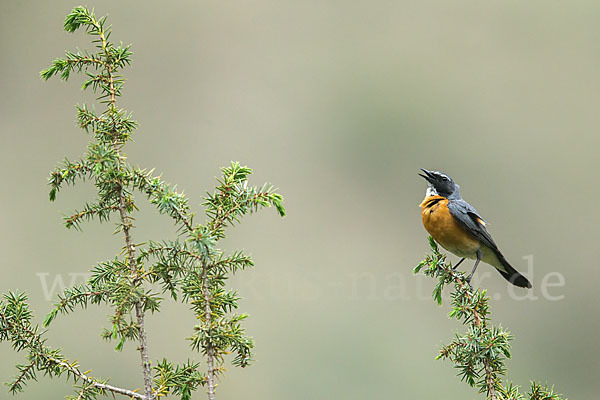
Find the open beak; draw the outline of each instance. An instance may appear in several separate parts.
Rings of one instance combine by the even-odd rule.
[[[429,182],[432,182],[433,178],[433,174],[429,171],[423,168],[420,169],[425,173],[425,175],[421,174],[417,174],[420,176],[424,178]]]

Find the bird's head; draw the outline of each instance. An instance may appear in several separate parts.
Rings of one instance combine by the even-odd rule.
[[[425,174],[418,174],[428,181],[427,196],[437,195],[448,198],[454,195],[459,195],[459,186],[447,175],[441,172],[437,171],[429,171],[425,169],[421,169]]]

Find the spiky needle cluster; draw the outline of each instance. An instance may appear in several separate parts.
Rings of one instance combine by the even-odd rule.
[[[509,341],[513,339],[512,335],[501,327],[492,325],[489,318],[489,299],[486,295],[486,291],[474,290],[468,283],[463,273],[455,270],[450,263],[446,263],[446,255],[440,253],[437,244],[430,236],[429,241],[432,252],[413,269],[415,274],[423,270],[425,275],[438,280],[433,290],[432,295],[438,305],[442,304],[443,289],[446,285],[453,284],[455,289],[450,293],[452,309],[449,316],[458,320],[467,326],[467,332],[463,334],[456,334],[451,343],[442,347],[436,359],[448,359],[454,363],[462,380],[471,386],[476,386],[480,393],[485,393],[488,400],[562,400],[562,397],[546,387],[532,381],[530,391],[526,394],[519,393],[519,387],[509,383],[503,386],[501,379],[506,373],[505,360],[511,357]]]
[[[188,400],[198,387],[205,386],[209,400],[215,398],[216,378],[223,372],[224,356],[233,352],[233,364],[245,368],[252,360],[253,340],[246,335],[241,323],[247,316],[236,312],[239,297],[235,291],[226,289],[225,284],[230,275],[253,265],[251,258],[240,250],[227,254],[218,248],[218,242],[225,237],[225,229],[240,221],[241,216],[273,205],[282,217],[285,213],[282,196],[270,185],[255,188],[247,183],[252,170],[235,162],[223,169],[215,191],[204,199],[206,222],[196,223],[185,196],[149,171],[135,168],[128,163],[123,148],[138,126],[129,113],[117,107],[117,99],[122,93],[124,81],[120,71],[131,63],[130,47],[110,42],[111,29],[106,23],[106,17],[97,18],[92,10],[77,6],[66,18],[64,28],[68,33],[82,29],[94,39],[95,51],[67,52],[66,57],[54,60],[48,69],[40,73],[45,80],[57,75],[66,81],[74,71],[88,76],[82,87],[92,89],[105,109],[100,115],[85,105],[77,107],[77,120],[80,127],[93,136],[85,155],[77,161],[66,160],[50,174],[50,200],[54,201],[59,190],[80,180],[92,181],[97,190],[97,199],[64,219],[65,227],[80,229],[83,222],[96,219],[100,222],[116,221],[117,232],[123,235],[124,247],[115,258],[98,264],[92,269],[90,278],[85,284],[69,288],[59,295],[54,307],[44,320],[43,326],[48,327],[56,317],[93,304],[108,304],[114,309],[101,337],[116,342],[115,349],[120,350],[130,341],[136,342],[140,354],[143,383],[141,390],[118,388],[80,368],[76,361],[69,361],[60,350],[47,346],[43,331],[33,321],[25,293],[7,293],[0,303],[0,341],[10,341],[16,351],[27,351],[27,363],[17,366],[18,374],[8,387],[14,393],[22,391],[27,381],[42,373],[52,377],[64,375],[73,380],[77,394],[71,399],[92,399],[109,394],[147,400],[172,395]],[[146,313],[159,311],[164,294],[191,306],[198,320],[189,339],[192,349],[201,353],[206,361],[205,366],[192,360],[178,365],[165,359],[151,364],[145,322]],[[134,228],[132,215],[137,209],[133,194],[140,191],[162,214],[172,218],[180,235],[174,240],[152,241],[142,245],[136,244],[132,236]]]

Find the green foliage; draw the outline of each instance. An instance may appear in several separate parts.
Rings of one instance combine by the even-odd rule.
[[[514,337],[500,326],[495,326],[490,323],[489,300],[485,290],[474,290],[468,283],[464,274],[453,269],[451,264],[446,263],[446,255],[442,254],[433,238],[429,236],[429,242],[432,252],[414,268],[415,275],[421,271],[427,276],[438,279],[431,296],[441,306],[444,288],[448,285],[453,285],[453,290],[450,294],[452,308],[448,317],[456,319],[468,328],[465,334],[456,334],[451,343],[443,346],[436,358],[452,360],[461,379],[471,386],[476,387],[491,400],[542,400],[562,400],[561,396],[541,385],[531,382],[531,391],[526,394],[519,394],[519,387],[509,383],[502,385],[501,378],[506,375],[505,360],[511,357],[510,342]]]
[[[165,396],[169,394],[180,396],[181,400],[190,400],[192,392],[200,386],[205,384],[207,379],[205,375],[200,372],[201,364],[193,362],[189,360],[184,364],[180,365],[176,365],[164,359],[154,367],[155,375],[154,381],[156,389],[155,392],[158,397]]]
[[[101,223],[114,221],[125,242],[116,258],[96,264],[87,283],[66,289],[58,297],[53,308],[44,319],[43,326],[48,328],[57,317],[91,305],[108,304],[112,309],[107,325],[101,333],[103,339],[114,342],[118,352],[132,340],[140,353],[144,382],[143,391],[123,389],[108,385],[107,381],[91,377],[80,370],[77,363],[68,361],[59,351],[46,346],[42,331],[33,322],[25,294],[8,293],[0,304],[0,341],[11,342],[16,351],[27,351],[28,364],[17,366],[18,376],[10,385],[11,392],[22,391],[26,382],[43,373],[51,377],[65,375],[73,380],[76,395],[66,398],[93,399],[109,393],[147,400],[169,395],[187,399],[201,386],[206,386],[209,398],[214,399],[215,376],[223,373],[226,356],[231,353],[233,365],[244,367],[251,363],[254,344],[241,325],[247,314],[237,313],[239,295],[225,286],[230,275],[254,265],[250,256],[240,250],[227,253],[217,246],[228,228],[239,222],[244,215],[273,206],[281,216],[285,215],[282,196],[271,185],[253,186],[248,183],[252,169],[235,162],[224,168],[213,193],[205,197],[204,223],[196,223],[186,195],[151,172],[129,165],[122,150],[135,131],[137,124],[130,113],[117,107],[116,100],[122,93],[124,80],[119,71],[131,62],[130,46],[116,45],[110,41],[110,27],[106,23],[106,17],[96,18],[94,12],[77,6],[66,18],[64,26],[67,33],[82,29],[93,38],[96,51],[67,52],[64,58],[57,59],[40,75],[45,80],[57,75],[66,81],[73,72],[86,74],[83,89],[92,88],[105,108],[100,114],[86,105],[77,106],[77,123],[92,138],[85,153],[77,162],[66,160],[49,174],[50,200],[54,201],[62,187],[82,181],[90,181],[97,189],[97,197],[64,219],[65,227],[80,230],[85,222],[95,220]],[[204,357],[206,364],[193,361],[178,365],[164,359],[151,366],[144,322],[146,312],[159,312],[165,295],[190,307],[195,314],[195,324],[188,339],[190,347]],[[170,217],[177,228],[178,237],[140,244],[133,242],[133,215],[138,209],[133,195],[140,192],[163,215]]]
[[[36,380],[40,373],[51,377],[65,376],[73,381],[83,393],[80,393],[82,399],[97,398],[88,396],[103,394],[107,388],[106,382],[83,375],[78,369],[77,361],[68,362],[59,349],[53,349],[45,344],[44,333],[38,326],[32,323],[33,315],[29,307],[26,294],[12,292],[4,295],[0,305],[0,341],[6,341],[11,342],[14,349],[19,352],[23,351],[27,352],[27,363],[17,365],[17,375],[11,382],[7,383],[10,392],[14,394],[22,391],[29,380]],[[93,388],[89,387],[90,382],[98,383]]]

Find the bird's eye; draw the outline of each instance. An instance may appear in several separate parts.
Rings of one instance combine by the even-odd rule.
[[[448,178],[446,176],[442,176],[442,180],[444,181],[448,181]]]

